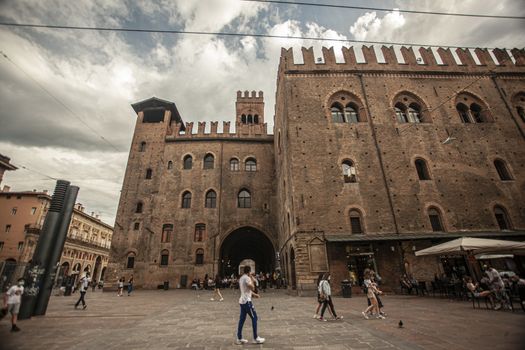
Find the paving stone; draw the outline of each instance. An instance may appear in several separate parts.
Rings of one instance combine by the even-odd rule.
[[[0,321],[0,349],[45,349],[145,349],[149,350],[166,349],[281,349],[285,350],[350,349],[521,349],[525,339],[525,315],[522,311],[512,312],[473,309],[469,302],[451,302],[445,299],[421,297],[389,296],[383,299],[389,316],[386,320],[364,320],[359,312],[367,306],[364,297],[334,298],[336,311],[345,317],[339,321],[321,322],[312,318],[316,299],[290,296],[281,291],[269,293],[254,302],[259,318],[259,335],[268,339],[264,345],[249,344],[241,347],[234,344],[239,313],[238,292],[224,291],[225,302],[211,302],[208,297],[212,293],[182,290],[158,291],[138,291],[128,297],[117,298],[113,293],[94,292],[87,295],[88,309],[74,311],[73,304],[75,297],[51,297],[47,315],[18,322],[23,331],[16,333],[9,333],[9,321],[7,317]],[[251,322],[248,317],[242,334],[251,341]],[[401,318],[406,326],[400,329],[397,324]]]

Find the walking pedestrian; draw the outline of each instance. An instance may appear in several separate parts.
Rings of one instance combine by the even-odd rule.
[[[216,295],[219,299],[219,301],[223,301],[224,299],[220,291],[222,280],[218,274],[217,274],[215,278],[214,295]],[[216,300],[212,297],[211,300],[212,301]]]
[[[239,280],[240,298],[239,297],[240,311],[240,315],[238,325],[236,344],[241,345],[247,343],[248,341],[242,337],[242,329],[247,315],[251,317],[253,332],[253,343],[257,344],[261,344],[265,342],[265,338],[259,337],[257,333],[257,323],[258,317],[252,302],[252,297],[259,298],[259,294],[253,293],[255,286],[254,282],[250,276],[250,266],[244,266],[243,271],[244,273]]]
[[[321,315],[319,319],[321,321],[325,321],[327,320],[323,317],[327,307],[329,307],[332,314],[334,318],[338,320],[344,318],[341,316],[337,316],[333,303],[331,296],[331,288],[329,282],[331,278],[330,273],[325,273],[319,285],[318,290],[320,294],[320,298],[323,304],[321,311]]]
[[[21,301],[21,296],[24,291],[24,279],[20,278],[18,281],[17,285],[11,286],[5,294],[4,297],[4,308],[7,308],[7,312],[11,314],[11,332],[17,332],[21,330],[17,325],[17,319],[20,307]]]
[[[371,312],[373,316],[373,313],[377,314],[377,319],[384,319],[385,317],[379,313],[379,307],[378,302],[375,294],[382,294],[382,292],[378,289],[376,284],[371,280],[371,271],[366,268],[364,278],[364,283],[367,294],[367,298],[369,299],[371,304],[362,313],[365,319],[369,319],[368,313]]]
[[[80,290],[80,296],[78,300],[75,305],[75,309],[77,309],[80,303],[82,302],[83,308],[84,309],[88,308],[87,307],[86,303],[84,298],[88,288],[91,281],[89,273],[85,273],[87,274],[83,276],[80,281],[80,287],[79,292]]]
[[[376,283],[375,284],[378,289],[380,278],[377,278],[377,273],[372,269],[367,269],[369,268],[365,269],[365,275],[368,270],[370,274],[370,279],[372,283]],[[387,316],[386,314],[383,310],[384,306],[380,297],[380,293],[374,293],[378,304],[379,314],[385,317]],[[371,306],[372,304],[371,300],[367,297],[367,300],[368,306]],[[367,295],[367,288],[364,284],[363,289],[366,295]]]
[[[323,278],[324,273],[320,273],[318,277],[316,285],[317,287],[317,300],[318,304],[316,308],[315,314],[314,314],[313,318],[316,319],[319,317],[319,312],[324,301],[324,299],[321,299],[320,291],[319,286]],[[330,314],[331,313],[331,309],[329,309]]]
[[[118,284],[118,292],[117,294],[119,297],[122,296],[123,292],[124,284],[124,277],[123,277],[119,279]]]
[[[134,279],[132,274],[130,278],[128,281],[127,292],[127,294],[129,297],[133,289],[133,285]]]

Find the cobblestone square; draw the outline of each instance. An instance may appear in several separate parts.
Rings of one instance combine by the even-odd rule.
[[[334,299],[336,311],[345,318],[340,321],[321,322],[312,318],[316,300],[312,298],[289,296],[282,290],[270,290],[254,303],[259,316],[259,335],[266,338],[266,343],[262,345],[247,344],[240,347],[234,343],[239,310],[238,301],[238,291],[223,291],[225,300],[221,302],[209,300],[214,294],[210,291],[172,290],[143,291],[133,291],[131,296],[118,297],[112,292],[88,292],[86,298],[88,305],[87,310],[75,310],[73,306],[79,294],[68,297],[52,296],[46,316],[19,321],[20,333],[10,333],[9,318],[5,317],[0,323],[0,349],[237,349],[241,348],[284,349],[521,349],[525,341],[525,314],[521,310],[513,312],[473,309],[470,302],[427,297],[387,295],[383,298],[388,316],[385,320],[365,320],[360,314],[366,305],[366,299],[362,296]],[[243,336],[251,341],[251,321],[247,319],[244,329]],[[398,321],[403,319],[404,327],[398,328]]]

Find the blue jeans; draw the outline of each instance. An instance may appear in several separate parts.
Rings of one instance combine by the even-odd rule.
[[[253,334],[253,338],[256,339],[257,337],[257,320],[258,318],[254,307],[252,303],[253,302],[248,302],[245,304],[240,304],[240,316],[238,326],[237,338],[242,340],[242,329],[247,315],[251,317],[252,322]]]

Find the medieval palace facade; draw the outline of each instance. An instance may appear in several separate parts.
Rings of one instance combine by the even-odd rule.
[[[359,284],[365,267],[373,267],[382,277],[385,288],[397,289],[403,272],[427,282],[437,274],[462,271],[462,261],[456,257],[416,257],[414,251],[460,236],[511,238],[521,240],[525,238],[525,50],[513,49],[511,58],[507,50],[456,50],[455,55],[448,49],[420,49],[417,59],[413,48],[401,48],[400,63],[393,48],[381,47],[383,59],[379,60],[373,47],[362,47],[365,63],[358,62],[353,48],[342,48],[343,62],[336,61],[333,49],[323,48],[323,59],[315,59],[313,49],[302,49],[303,63],[294,62],[292,50],[282,49],[278,72],[273,133],[266,132],[263,92],[237,92],[235,127],[224,121],[221,133],[214,121],[207,133],[205,123],[184,123],[175,103],[155,98],[133,104],[137,119],[116,219],[105,285],[115,284],[117,277],[133,275],[137,286],[152,289],[168,280],[171,286],[186,287],[195,276],[236,274],[240,265],[252,262],[257,272],[280,270],[291,290],[310,295],[320,272],[331,271],[335,289],[344,278]]]

